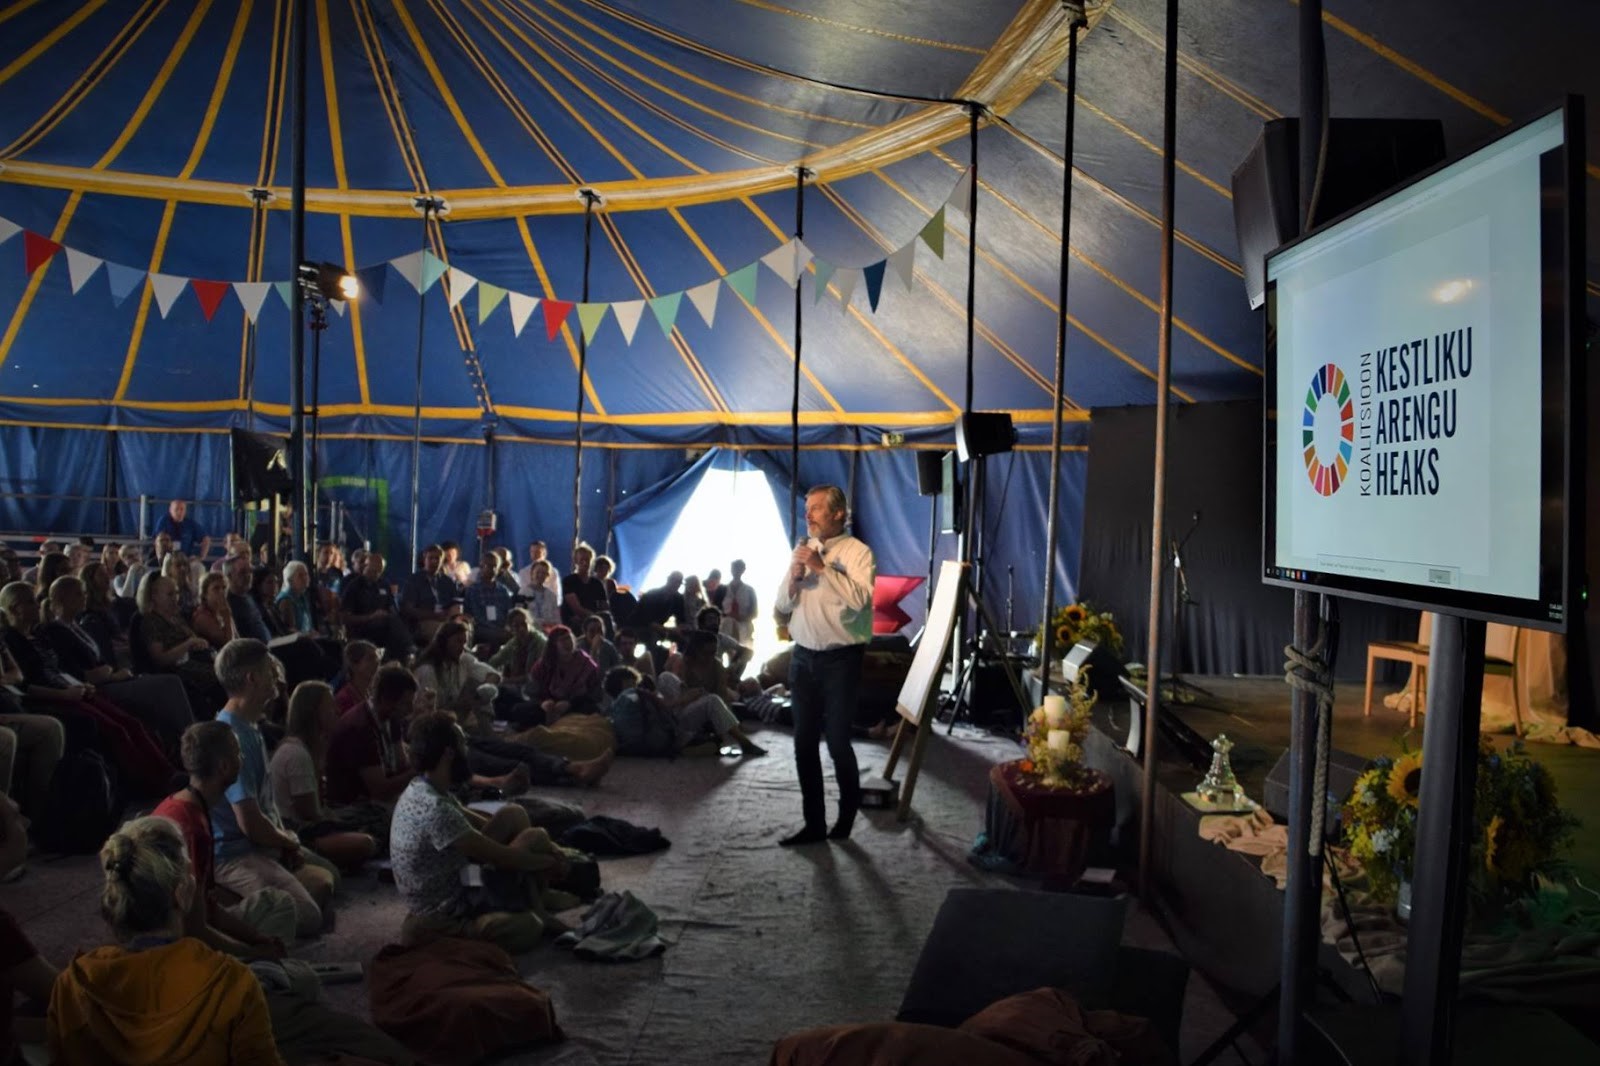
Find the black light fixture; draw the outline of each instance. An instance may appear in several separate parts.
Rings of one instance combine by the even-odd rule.
[[[299,280],[308,295],[328,301],[344,301],[356,299],[359,295],[360,287],[357,278],[344,267],[326,262],[321,263],[303,262],[299,268]]]

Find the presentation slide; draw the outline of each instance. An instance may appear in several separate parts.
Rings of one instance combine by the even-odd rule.
[[[1430,177],[1372,208],[1268,260],[1276,329],[1275,545],[1266,576],[1303,580],[1303,571],[1532,600],[1539,595],[1541,514],[1540,154],[1562,142],[1561,115],[1555,114]]]

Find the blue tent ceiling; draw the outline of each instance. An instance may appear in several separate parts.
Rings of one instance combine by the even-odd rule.
[[[592,230],[592,300],[634,300],[684,290],[739,269],[782,244],[794,231],[793,163],[818,171],[805,196],[804,241],[824,261],[866,265],[911,241],[948,196],[970,159],[965,114],[951,100],[973,97],[994,108],[980,137],[975,407],[1012,410],[1026,426],[1047,420],[1055,339],[1066,29],[1057,0],[898,3],[816,0],[310,0],[308,247],[312,256],[366,268],[426,247],[453,266],[510,291],[574,301],[582,288],[583,220],[575,189],[591,184],[608,198]],[[287,277],[289,0],[18,0],[0,8],[0,216],[81,252],[142,270],[229,282]],[[249,404],[272,425],[288,411],[287,309],[272,295],[253,330],[230,295],[209,323],[189,293],[163,318],[146,286],[114,305],[103,270],[74,295],[63,254],[28,275],[18,236],[0,249],[0,420],[29,423],[212,430],[241,421]],[[1081,50],[1067,389],[1072,409],[1153,401],[1157,325],[1161,0],[1118,0],[1094,7]],[[1212,0],[1183,9],[1173,382],[1181,401],[1249,396],[1260,389],[1259,320],[1245,308],[1227,183],[1265,119],[1295,111],[1297,8],[1290,2]],[[1588,51],[1600,35],[1594,4],[1546,1],[1517,14],[1478,0],[1444,6],[1331,0],[1325,18],[1334,115],[1440,117],[1454,151],[1572,91],[1590,91],[1590,143],[1600,151],[1600,95]],[[685,305],[670,338],[646,315],[631,346],[609,319],[589,346],[584,406],[591,440],[660,442],[721,436],[781,441],[789,419],[794,294],[763,269],[753,307],[724,290],[713,328]],[[828,441],[852,429],[943,427],[964,402],[966,252],[965,221],[952,213],[942,262],[920,246],[914,290],[888,279],[880,308],[806,298],[801,416]],[[486,421],[508,436],[569,439],[578,395],[576,317],[551,342],[538,313],[516,338],[504,307],[480,324],[475,295],[452,311],[441,286],[422,297],[423,408],[429,436],[475,438]],[[391,271],[381,302],[363,300],[327,330],[320,369],[323,409],[332,433],[407,434],[414,405],[420,298]],[[424,191],[447,200],[450,215],[426,229],[410,200]],[[1590,205],[1590,279],[1600,278],[1600,211]]]

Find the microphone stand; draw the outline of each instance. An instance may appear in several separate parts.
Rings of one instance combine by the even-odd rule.
[[[1170,689],[1171,702],[1191,704],[1204,699],[1214,699],[1213,693],[1183,678],[1183,657],[1186,609],[1197,602],[1190,597],[1181,553],[1201,524],[1201,512],[1197,510],[1193,514],[1191,526],[1180,541],[1171,541],[1170,561],[1174,569],[1174,580],[1172,584],[1172,670],[1165,683]]]

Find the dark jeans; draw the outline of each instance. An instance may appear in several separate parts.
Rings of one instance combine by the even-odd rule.
[[[513,772],[518,764],[527,767],[531,785],[557,785],[571,782],[565,758],[544,753],[533,748],[497,738],[469,737],[469,766],[474,773],[490,777],[497,777]]]
[[[827,829],[819,742],[825,737],[839,787],[839,823],[847,828],[852,824],[860,804],[861,791],[857,761],[851,744],[853,718],[860,686],[865,644],[816,652],[797,645],[793,650],[788,683],[791,691],[796,764],[801,787],[804,822],[808,828]]]

